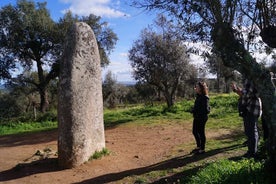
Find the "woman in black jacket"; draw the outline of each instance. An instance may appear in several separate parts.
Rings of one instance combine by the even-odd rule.
[[[201,154],[205,153],[205,145],[206,141],[205,130],[205,126],[208,119],[208,115],[210,111],[209,101],[208,92],[208,88],[205,82],[198,82],[195,87],[196,97],[193,109],[192,111],[194,119],[193,122],[193,134],[195,138],[197,147],[191,152],[197,154]]]

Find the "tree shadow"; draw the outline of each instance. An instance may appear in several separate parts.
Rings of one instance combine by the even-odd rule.
[[[19,164],[12,168],[12,169],[0,172],[0,182],[2,182],[17,179],[32,175],[40,173],[52,172],[57,171],[63,170],[58,166],[58,162],[57,158],[48,158],[46,159],[45,159],[34,161],[30,163],[25,163]]]
[[[161,184],[176,183],[180,183],[178,182],[184,183],[188,183],[188,181],[190,177],[195,175],[201,168],[206,167],[206,164],[205,166],[201,166],[195,167],[191,169],[185,170],[185,171],[174,174],[167,177],[164,177],[157,180],[149,184]],[[230,160],[237,161],[239,161],[245,158],[241,156],[237,156],[228,158]],[[237,148],[232,147],[232,149],[240,148],[242,146],[238,145],[240,146],[235,145],[236,147]],[[231,150],[231,147],[226,148],[229,150]],[[213,151],[215,151],[214,149]],[[227,151],[226,149],[225,151]]]
[[[202,166],[198,166],[196,167],[195,167],[191,169],[186,170],[182,172],[172,175],[168,177],[162,178],[151,183],[152,184],[161,184],[176,183],[180,183],[181,180],[181,183],[186,183],[186,179],[184,182],[183,179],[183,178],[187,178],[190,177],[199,171],[200,168],[202,168]]]
[[[236,130],[231,130],[229,133],[221,135],[218,136],[213,138],[213,139],[221,141],[229,140],[229,142],[236,141],[236,140],[240,140],[244,137],[245,137],[244,131],[242,130],[234,129]]]
[[[107,121],[107,119],[104,123],[105,130],[109,129],[113,129],[122,124],[128,123],[134,120],[132,119],[119,119],[121,120],[113,121]]]
[[[58,133],[57,129],[51,129],[53,130],[44,131],[40,132],[19,134],[14,135],[10,135],[0,136],[0,147],[11,147],[25,145],[31,145],[36,144],[45,143],[53,141],[56,141],[58,137]]]
[[[135,175],[139,175],[147,173],[152,171],[165,170],[172,169],[185,166],[186,165],[191,163],[196,162],[211,156],[227,151],[233,150],[242,147],[240,146],[242,145],[238,144],[237,145],[211,150],[207,152],[204,154],[198,155],[194,155],[190,154],[178,157],[177,157],[167,160],[149,166],[133,169],[120,172],[107,174],[93,178],[79,182],[73,184],[84,184],[99,183],[103,183],[114,182],[122,179],[128,176]],[[172,179],[176,179],[178,175],[174,175],[175,178],[170,178]],[[162,179],[160,182],[164,181],[165,182],[166,181]],[[178,176],[183,176],[183,173]]]

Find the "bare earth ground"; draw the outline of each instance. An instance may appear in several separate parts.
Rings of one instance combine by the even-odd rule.
[[[194,140],[191,130],[191,123],[179,124],[167,124],[163,125],[138,126],[130,125],[122,125],[105,131],[106,143],[106,147],[111,153],[109,155],[97,160],[90,161],[76,168],[64,170],[60,169],[57,164],[57,157],[55,154],[57,150],[57,130],[54,130],[45,132],[20,135],[4,136],[0,137],[0,183],[19,184],[42,184],[46,183],[53,184],[67,184],[71,183],[80,184],[93,183],[97,184],[102,183],[128,183],[128,176],[139,175],[147,173],[151,171],[182,167],[189,163],[205,158],[190,155],[190,150],[179,149],[179,146],[185,144],[192,144]],[[231,133],[226,132],[207,132],[207,140],[216,137],[227,136]],[[208,157],[216,157],[221,154],[225,154],[223,150],[210,153]],[[46,148],[49,149],[48,155],[43,154]],[[43,155],[48,158],[41,159]]]

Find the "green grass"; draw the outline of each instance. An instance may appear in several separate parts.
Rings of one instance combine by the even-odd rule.
[[[105,127],[113,127],[121,124],[128,123],[142,124],[147,123],[153,123],[164,119],[171,120],[181,119],[182,120],[187,120],[192,118],[192,115],[185,109],[190,108],[191,108],[191,101],[183,101],[185,102],[180,102],[175,104],[175,106],[170,109],[168,109],[165,105],[149,106],[142,106],[142,105],[134,107],[120,109],[106,110],[105,109],[104,117],[104,121]]]
[[[105,109],[104,112],[104,121],[105,127],[112,127],[127,123],[140,124],[142,125],[147,124],[162,122],[162,120],[178,120],[183,121],[188,120],[192,120],[192,115],[189,110],[193,107],[194,100],[184,100],[180,102],[177,102],[172,108],[168,109],[165,104],[150,106],[146,106],[142,105],[132,106],[124,108],[112,109],[113,110]],[[237,95],[229,94],[231,95],[214,95],[210,97],[211,113],[210,112],[207,128],[213,129],[230,128],[238,125],[236,124],[241,122],[241,120],[237,115]],[[47,120],[40,122],[23,122],[19,121],[19,123],[9,122],[0,124],[0,135],[14,134],[19,133],[26,132],[39,131],[57,128],[57,122],[52,122]]]
[[[43,122],[26,122],[12,123],[14,122],[4,123],[0,124],[0,135],[19,134],[19,133],[34,132],[44,131],[53,129],[57,128],[57,122],[47,121]]]
[[[90,160],[103,158],[101,157],[106,156],[110,154],[110,151],[108,149],[104,148],[100,151],[96,151],[89,159]]]
[[[255,161],[252,159],[244,159],[237,161],[228,160],[222,159],[224,160],[217,161],[209,164],[203,168],[198,171],[196,175],[192,176],[188,184],[195,184],[202,183],[206,184],[237,183],[247,183],[264,184],[269,183],[271,182],[264,172],[264,163],[259,161]]]

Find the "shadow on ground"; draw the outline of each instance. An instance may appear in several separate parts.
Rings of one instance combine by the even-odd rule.
[[[196,162],[206,158],[223,152],[236,149],[241,147],[243,145],[237,144],[239,145],[235,145],[228,147],[222,148],[209,151],[204,154],[200,155],[194,155],[190,154],[178,157],[163,161],[159,163],[144,167],[128,170],[116,173],[107,174],[76,183],[74,184],[82,184],[101,183],[105,183],[117,181],[122,179],[128,176],[135,175],[139,175],[147,173],[152,171],[172,169],[175,168],[182,167],[190,163]],[[17,179],[36,174],[41,173],[53,172],[63,170],[59,168],[57,158],[49,158],[40,160],[29,163],[18,164],[13,168],[9,170],[0,172],[0,181],[7,181]],[[179,173],[168,178],[164,178],[154,183],[164,183],[170,181],[175,181],[179,178],[182,178],[185,173]]]
[[[227,151],[233,150],[242,147],[242,145],[238,144],[239,145],[235,145],[228,147],[222,148],[209,151],[204,154],[200,155],[193,155],[191,154],[173,158],[159,163],[148,166],[121,172],[107,174],[93,178],[73,184],[84,184],[99,183],[103,183],[114,182],[122,179],[128,176],[145,174],[146,173],[153,171],[162,170],[166,170],[185,166],[186,165],[206,158]],[[181,173],[174,175],[167,178],[163,178],[160,180],[153,183],[170,183],[170,181],[175,181],[178,179],[182,178],[186,174],[184,173]],[[195,172],[198,169],[194,169]],[[188,171],[191,172],[193,171]]]
[[[12,168],[12,169],[0,172],[0,182],[2,182],[17,179],[32,175],[40,173],[52,172],[61,170],[58,166],[58,162],[57,158],[48,158],[46,159],[34,161],[30,163],[25,163],[19,164]]]
[[[25,145],[31,145],[45,143],[53,141],[56,141],[58,137],[58,133],[57,129],[54,129],[50,130],[41,132],[37,132],[33,133],[34,132],[21,134],[12,135],[8,135],[0,136],[0,147],[11,147]],[[32,136],[29,135],[31,134]]]

